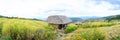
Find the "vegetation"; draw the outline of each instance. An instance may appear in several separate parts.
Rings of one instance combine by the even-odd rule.
[[[97,28],[93,28],[85,30],[81,28],[79,29],[65,37],[64,40],[104,40],[105,38],[106,33],[104,31]]]
[[[119,32],[118,36],[115,37],[111,36],[112,38],[112,40],[120,40],[120,34]]]
[[[13,17],[9,17],[0,15],[0,18],[4,18],[11,19],[20,19],[29,20],[33,20],[42,21],[44,21],[39,19],[33,18],[25,18]]]
[[[116,38],[113,39],[116,40],[120,40],[120,36]]]
[[[85,28],[89,28],[102,27],[107,27],[112,26],[116,24],[115,22],[90,22],[80,25],[80,27]]]
[[[71,24],[65,29],[65,33],[69,33],[75,31],[77,29],[76,25],[72,24]]]
[[[70,24],[65,30],[66,33],[70,33],[74,31],[78,28],[90,28],[103,27],[108,27],[112,26],[116,24],[115,22],[88,22],[90,23],[86,23],[81,25]]]
[[[109,22],[113,20],[120,20],[120,15],[114,15],[112,16],[111,16],[103,17]]]
[[[58,36],[59,36],[60,36],[60,40],[109,40],[107,39],[116,40],[120,40],[120,36],[116,36],[116,35],[120,34],[118,33],[120,30],[120,25],[118,24],[119,26],[116,27],[115,25],[117,25],[116,23],[118,22],[112,22],[114,21],[108,22],[91,22],[83,23],[82,25],[78,25],[72,24],[68,25],[68,27],[63,31],[65,31],[65,35],[61,36],[62,35],[58,35],[61,33],[59,32],[51,26],[50,26],[45,22],[38,20],[33,20],[29,19],[31,20],[27,19],[28,20],[19,18],[15,17],[17,18],[13,17],[14,18],[10,17],[12,18],[7,17],[9,18],[2,16],[0,16],[1,17],[0,20],[0,40],[57,40]],[[117,34],[116,33],[117,31]],[[111,38],[112,37],[114,38]]]
[[[2,29],[1,39],[4,39],[7,40],[8,38],[9,40],[55,40],[57,36],[57,32],[51,27],[47,25],[47,23],[41,21],[35,21],[35,20],[31,21],[30,20],[20,20],[20,19],[7,19],[7,20],[6,19],[0,19],[5,21],[1,21],[3,24],[2,24],[3,26],[2,27],[4,27]],[[6,20],[6,21],[5,20]]]

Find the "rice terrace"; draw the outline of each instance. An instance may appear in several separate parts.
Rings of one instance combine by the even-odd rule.
[[[82,20],[84,21],[79,21],[79,24],[78,21],[74,22],[70,21],[72,20],[66,17],[67,16],[57,15],[52,15],[54,16],[49,16],[47,20],[48,21],[44,21],[35,19],[28,19],[13,17],[7,17],[1,16],[0,21],[0,40],[120,40],[120,25],[119,20],[112,20],[108,22],[107,18],[105,21],[86,21]],[[119,17],[117,16],[115,17],[113,18],[115,18]]]
[[[120,0],[0,0],[0,40],[120,40]]]

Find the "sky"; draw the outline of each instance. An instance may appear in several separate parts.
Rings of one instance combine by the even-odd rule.
[[[100,17],[104,16],[115,15],[120,14],[120,0],[0,0],[0,15],[7,16],[19,17],[32,18],[46,18],[51,15],[64,15],[70,17],[75,17],[90,16],[102,16]]]

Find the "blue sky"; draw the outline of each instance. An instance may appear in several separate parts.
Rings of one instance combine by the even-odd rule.
[[[64,15],[70,17],[75,17],[90,16],[104,16],[115,15],[120,14],[120,0],[0,0],[0,15],[9,16],[21,17],[30,18],[46,18],[51,15]]]

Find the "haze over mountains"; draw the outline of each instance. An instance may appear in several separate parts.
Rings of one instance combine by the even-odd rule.
[[[82,17],[67,17],[70,18],[73,22],[83,20],[94,19],[101,18],[98,16],[84,16]],[[11,18],[19,19],[32,20],[37,20],[46,21],[48,19],[46,18],[24,18],[18,17],[14,17],[2,16],[1,14],[0,18],[6,18],[13,19]]]
[[[81,17],[67,17],[74,20],[85,20],[91,18],[101,18],[98,16],[85,16]],[[46,20],[48,18],[44,18],[40,17],[42,18],[35,18],[37,19]],[[0,15],[0,17],[10,17],[8,16],[4,16]],[[21,18],[21,17],[20,16],[20,18]]]
[[[86,20],[92,18],[100,18],[100,16],[85,16],[81,17],[67,17],[70,18],[70,19],[75,21],[80,20]],[[45,20],[48,18],[39,18],[37,19]]]
[[[73,21],[86,20],[94,20],[103,19],[104,20],[105,19],[109,21],[114,20],[120,20],[120,15],[112,15],[110,16],[101,17],[99,16],[89,16],[77,17],[67,17],[69,18]],[[42,20],[46,21],[47,18],[24,18],[16,17],[12,17],[4,16],[0,15],[0,18],[8,18],[12,19],[10,18],[21,19],[34,20]]]

